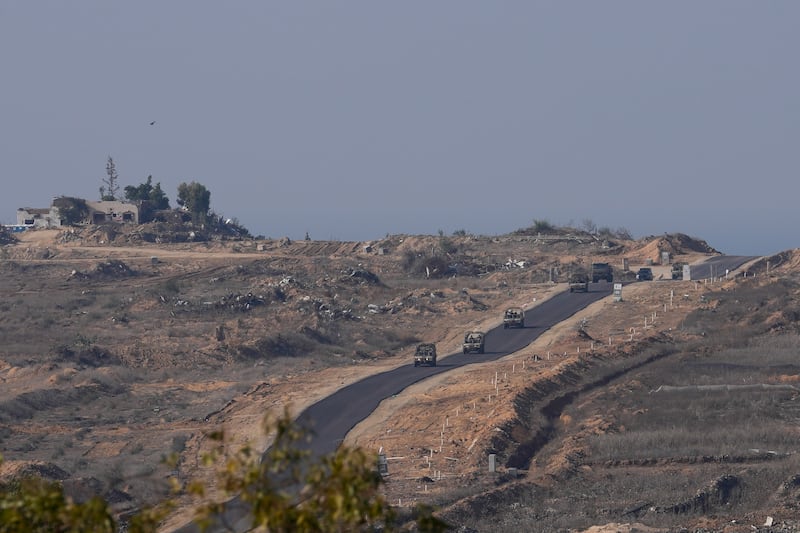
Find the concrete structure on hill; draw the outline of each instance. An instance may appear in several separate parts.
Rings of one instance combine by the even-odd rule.
[[[85,224],[101,224],[109,222],[118,223],[128,223],[137,224],[139,220],[139,208],[135,204],[119,201],[93,201],[85,200],[86,212],[86,218],[81,222]],[[49,208],[18,208],[17,213],[17,225],[34,228],[55,228],[66,225],[56,204],[64,199],[58,197]]]
[[[58,208],[52,205],[50,208],[19,208],[17,211],[17,226],[25,226],[33,228],[52,228],[62,226],[62,222]]]
[[[87,200],[86,203],[90,212],[89,222],[93,224],[99,224],[109,222],[131,223],[136,224],[139,222],[139,210],[137,206],[130,203],[119,201],[100,201],[96,202]]]

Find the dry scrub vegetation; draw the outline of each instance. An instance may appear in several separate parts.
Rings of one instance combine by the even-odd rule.
[[[595,260],[653,266],[657,278],[668,278],[669,267],[658,264],[662,250],[688,263],[714,254],[705,243],[680,235],[634,240],[601,239],[575,231],[544,237],[530,230],[500,237],[391,236],[372,243],[274,240],[163,244],[142,243],[124,233],[87,229],[70,233],[35,232],[0,248],[0,391],[0,447],[5,458],[4,479],[28,470],[60,480],[74,497],[101,494],[123,515],[167,495],[166,476],[186,481],[213,475],[198,463],[211,430],[223,427],[236,444],[268,445],[259,423],[266,410],[298,410],[358,378],[409,362],[416,342],[437,342],[441,354],[458,352],[464,330],[496,326],[506,305],[532,305],[565,288],[566,272]],[[424,381],[389,399],[349,434],[347,442],[389,454],[386,496],[401,509],[416,502],[436,504],[446,520],[479,531],[567,531],[608,523],[639,523],[668,529],[683,527],[730,531],[732,519],[744,527],[762,524],[768,514],[784,520],[797,516],[800,472],[795,460],[797,379],[797,264],[791,253],[749,267],[756,277],[715,283],[659,281],[626,286],[622,303],[606,298],[552,329],[527,348],[500,361],[457,370]],[[168,531],[192,516],[187,509],[163,526]],[[174,469],[161,461],[173,452],[181,458]],[[488,473],[488,454],[495,454],[499,472]]]

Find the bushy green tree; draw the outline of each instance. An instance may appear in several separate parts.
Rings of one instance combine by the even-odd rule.
[[[8,485],[0,486],[0,533],[36,532],[47,533],[56,531],[63,532],[91,532],[96,533],[115,532],[116,526],[106,502],[98,498],[93,498],[83,503],[77,503],[65,497],[61,484],[35,477],[28,477]]]
[[[208,217],[210,206],[210,192],[205,186],[193,181],[189,183],[184,182],[178,185],[178,195],[176,200],[179,205],[184,207],[191,213],[194,223],[205,223]]]
[[[139,206],[139,217],[141,222],[147,222],[152,220],[154,211],[169,209],[170,206],[168,198],[161,187],[160,182],[152,185],[152,175],[149,175],[145,182],[137,186],[126,186],[124,190],[125,198],[129,201]]]
[[[391,531],[395,514],[380,492],[383,479],[377,471],[376,464],[360,449],[341,446],[334,452],[315,461],[309,461],[310,455],[300,444],[307,436],[285,411],[282,417],[265,419],[265,430],[276,435],[262,462],[260,454],[246,446],[225,461],[225,465],[219,476],[220,488],[230,495],[237,494],[251,508],[252,527],[271,532],[345,532],[366,530],[379,526]],[[214,522],[214,517],[220,514],[225,504],[205,502],[200,507],[199,523],[203,526]],[[224,450],[224,434],[218,433],[212,436],[219,444],[218,450],[206,457],[206,461],[213,462]],[[195,484],[188,489],[201,499],[206,497],[204,486]]]

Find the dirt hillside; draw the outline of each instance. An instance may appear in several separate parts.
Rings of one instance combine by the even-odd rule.
[[[347,436],[347,443],[388,454],[387,496],[401,508],[420,502],[434,503],[450,518],[462,516],[480,494],[506,499],[501,488],[527,484],[543,491],[565,477],[572,480],[587,467],[581,461],[588,436],[618,431],[616,424],[595,413],[575,425],[564,410],[554,419],[537,419],[540,407],[566,391],[604,389],[585,385],[639,358],[651,347],[696,341],[699,334],[685,325],[687,317],[707,309],[718,292],[734,291],[746,278],[714,283],[669,281],[669,264],[660,264],[662,252],[670,252],[671,261],[697,262],[717,253],[704,242],[680,234],[633,241],[601,239],[588,235],[426,236],[395,235],[376,242],[251,240],[167,243],[143,242],[133,233],[88,228],[83,230],[29,232],[1,249],[3,311],[0,330],[5,341],[0,357],[0,432],[6,477],[33,468],[63,482],[76,495],[95,493],[112,498],[121,515],[166,496],[165,477],[212,480],[214,471],[199,464],[210,429],[225,428],[232,449],[250,441],[263,450],[269,442],[259,429],[264,412],[289,406],[295,412],[363,376],[409,363],[416,342],[435,342],[441,354],[456,353],[466,329],[493,327],[510,304],[532,307],[563,289],[568,272],[599,260],[612,263],[620,280],[629,279],[639,266],[652,266],[658,281],[625,286],[623,300],[604,299],[546,333],[530,346],[498,362],[474,366],[428,379],[389,399]],[[542,427],[566,433],[557,451],[548,451],[555,438],[533,438]],[[163,531],[174,529],[192,516],[188,506],[165,522]],[[753,266],[760,279],[781,274],[775,258],[768,275],[761,264]],[[169,470],[160,459],[171,452],[180,456],[176,470]],[[794,254],[781,258],[782,272],[794,272]],[[498,458],[498,473],[487,474],[488,455]]]

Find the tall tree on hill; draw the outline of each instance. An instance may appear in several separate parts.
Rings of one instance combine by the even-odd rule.
[[[110,155],[107,160],[106,171],[107,177],[101,180],[103,184],[99,189],[101,201],[114,201],[118,199],[119,186],[118,181],[118,176],[113,159]]]
[[[192,215],[193,222],[203,224],[207,222],[210,206],[210,191],[203,185],[193,181],[188,184],[184,182],[178,185],[178,195],[176,201],[179,205],[186,208]]]
[[[147,222],[152,220],[154,211],[159,210],[170,209],[169,200],[161,187],[160,182],[152,185],[152,175],[149,175],[145,183],[135,186],[126,186],[124,189],[125,198],[129,201],[139,206],[139,218],[141,222]]]

